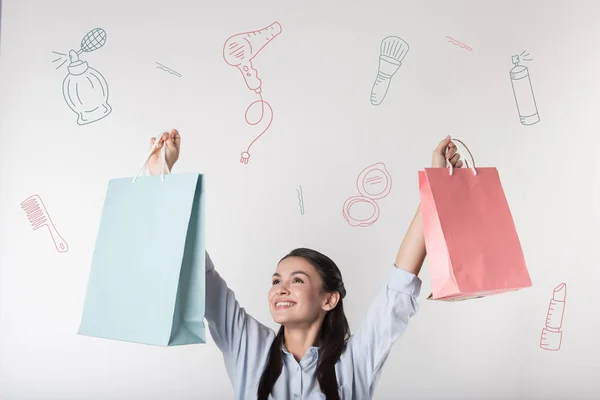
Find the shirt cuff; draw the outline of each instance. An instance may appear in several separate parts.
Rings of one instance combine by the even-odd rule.
[[[391,290],[402,292],[409,295],[413,297],[418,297],[420,293],[421,289],[422,282],[420,278],[414,274],[402,269],[398,268],[393,264],[390,272],[388,276],[387,287]]]

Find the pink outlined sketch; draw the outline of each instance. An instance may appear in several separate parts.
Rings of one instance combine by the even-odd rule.
[[[56,248],[59,252],[63,253],[68,251],[68,245],[58,232],[52,221],[46,208],[42,200],[39,195],[32,195],[26,199],[21,203],[21,207],[25,212],[34,231],[43,226],[47,226]]]
[[[448,36],[445,36],[449,39],[451,39],[447,41],[450,42],[457,46],[465,49],[469,51],[473,51],[474,50],[470,47]]]
[[[233,35],[226,40],[223,49],[223,58],[227,64],[238,68],[242,75],[248,88],[256,92],[260,98],[248,106],[245,115],[246,122],[250,125],[256,125],[263,120],[265,112],[265,106],[269,108],[270,116],[269,121],[261,132],[249,145],[246,150],[241,153],[240,162],[247,165],[250,157],[250,148],[269,128],[273,119],[273,112],[271,106],[263,99],[262,92],[262,81],[258,76],[258,72],[253,66],[252,61],[256,56],[268,43],[282,32],[282,28],[279,22],[275,22],[270,25],[259,30],[240,33]],[[248,113],[252,106],[258,103],[261,103],[261,114],[259,119],[255,122],[251,122],[248,118]]]
[[[386,167],[383,163],[377,163],[365,168],[358,176],[356,183],[360,196],[353,196],[347,199],[343,206],[342,214],[350,226],[357,227],[366,227],[370,226],[378,220],[380,213],[379,205],[376,201],[385,197],[391,192],[392,181],[391,177]],[[371,205],[373,209],[372,214],[366,218],[359,218],[352,210],[353,206],[360,203],[367,203]]]
[[[545,322],[545,326],[542,330],[540,340],[540,348],[551,351],[556,351],[560,350],[562,339],[562,325],[565,305],[566,305],[566,283],[562,283],[554,289],[552,298],[550,302]]]

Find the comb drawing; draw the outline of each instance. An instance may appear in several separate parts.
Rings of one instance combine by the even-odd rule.
[[[564,309],[566,304],[566,284],[561,282],[553,291],[553,295],[550,301],[545,322],[545,326],[542,330],[540,340],[540,348],[551,351],[556,351],[560,350],[562,339],[562,325],[564,313]]]
[[[52,52],[59,56],[52,62],[60,63],[55,69],[62,67],[68,60],[67,69],[68,73],[63,82],[62,88],[64,100],[74,113],[78,114],[77,123],[82,126],[102,119],[111,113],[112,109],[108,102],[109,89],[105,78],[100,72],[89,66],[87,61],[80,60],[79,56],[83,53],[89,53],[102,47],[106,42],[106,32],[100,28],[95,28],[87,33],[81,41],[79,50],[71,49],[68,53]]]
[[[302,187],[300,184],[300,190],[296,189],[297,193],[298,200],[301,214],[304,215],[304,201],[303,196]]]
[[[59,252],[63,253],[68,251],[68,243],[62,238],[51,219],[49,214],[42,200],[39,195],[32,195],[26,199],[20,204],[25,213],[34,231],[44,226],[48,227],[51,237],[54,242],[56,248]]]
[[[228,65],[235,67],[239,70],[243,77],[248,88],[259,95],[259,99],[250,104],[246,110],[245,119],[248,124],[253,126],[262,122],[265,116],[265,105],[269,110],[269,117],[265,127],[261,132],[248,146],[245,151],[241,152],[240,162],[247,165],[250,157],[250,149],[255,142],[269,129],[273,119],[273,112],[270,104],[263,99],[262,90],[262,81],[258,76],[258,72],[253,65],[252,61],[263,48],[282,32],[282,27],[277,21],[270,25],[259,30],[240,33],[233,35],[226,40],[223,49],[223,58]],[[260,116],[257,121],[251,122],[248,118],[248,113],[253,106],[259,104],[261,108]]]
[[[356,184],[360,196],[353,196],[347,199],[343,206],[342,214],[350,226],[355,227],[367,227],[372,225],[378,220],[380,213],[380,209],[376,200],[384,199],[391,191],[392,179],[385,165],[380,162],[367,167],[361,171],[357,179]],[[361,215],[358,204],[367,204],[371,206],[371,211]]]
[[[513,67],[509,72],[514,96],[521,124],[526,126],[535,124],[540,121],[539,115],[530,77],[529,71],[527,67],[519,64],[522,61],[530,61],[533,59],[528,59],[529,53],[525,54],[525,51],[518,55],[513,55],[512,58]]]
[[[174,75],[178,77],[182,77],[182,75],[176,71],[160,63],[156,62],[155,63],[159,66],[155,67],[161,69],[173,75]]]
[[[473,51],[473,49],[465,44],[460,42],[459,41],[448,36],[446,36],[446,38],[451,39],[447,41],[457,46],[465,49],[469,51]]]
[[[380,47],[380,51],[378,69],[377,75],[371,91],[370,100],[371,104],[378,106],[383,102],[387,94],[392,78],[402,64],[402,62],[409,49],[409,44],[397,36],[388,36],[382,40]]]

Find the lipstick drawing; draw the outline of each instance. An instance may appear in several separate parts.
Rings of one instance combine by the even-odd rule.
[[[553,351],[557,351],[560,349],[562,341],[562,325],[565,305],[566,303],[566,283],[562,283],[554,289],[552,298],[550,302],[545,322],[545,326],[542,330],[540,340],[540,347],[545,350]]]

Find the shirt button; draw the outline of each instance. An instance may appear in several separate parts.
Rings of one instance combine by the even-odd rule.
[[[297,365],[297,371],[301,370],[300,369],[299,365],[298,367]]]
[[[294,394],[294,398],[297,399],[300,397],[298,394]]]

